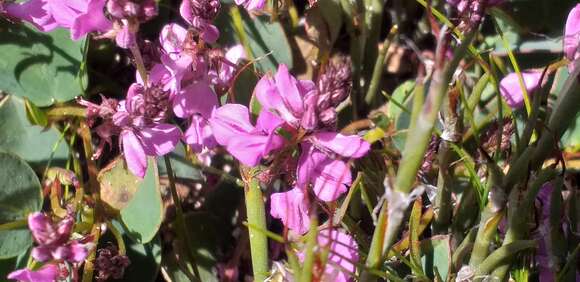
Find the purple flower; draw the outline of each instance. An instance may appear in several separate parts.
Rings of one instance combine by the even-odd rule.
[[[31,255],[34,259],[41,262],[52,260],[64,260],[70,262],[82,262],[88,254],[88,249],[91,245],[83,244],[75,240],[70,241],[74,221],[72,217],[68,216],[56,224],[51,218],[40,212],[37,212],[29,215],[28,220],[28,224],[35,241],[38,245],[32,249]]]
[[[19,3],[4,3],[4,9],[8,16],[22,20],[30,23],[43,32],[47,32],[53,30],[59,26],[54,17],[50,14],[46,8],[47,5],[46,0],[30,0],[25,2]]]
[[[318,273],[313,273],[318,281],[333,281],[340,282],[353,281],[352,277],[356,270],[356,264],[359,259],[358,250],[358,246],[354,239],[349,235],[339,230],[334,230],[327,229],[320,231],[317,237],[318,246],[323,247],[328,247],[330,250],[324,269]],[[298,255],[299,259],[303,261],[305,257],[304,252],[300,252]]]
[[[113,116],[113,124],[121,129],[120,138],[126,162],[129,169],[134,175],[143,178],[147,168],[147,156],[162,156],[172,151],[175,147],[181,136],[180,130],[175,126],[170,124],[162,123],[165,117],[168,106],[158,103],[151,103],[147,101],[160,90],[153,87],[146,88],[139,84],[135,83],[129,88],[126,99],[127,100],[121,101],[119,109]],[[169,95],[163,92],[160,92],[159,96]],[[161,101],[166,100],[162,97],[157,97]]]
[[[564,45],[564,53],[566,57],[572,62],[569,66],[569,71],[572,72],[574,67],[574,62],[580,58],[580,46],[579,48],[580,40],[580,4],[577,4],[570,12],[567,19],[565,27],[563,43]]]
[[[226,150],[246,166],[256,166],[262,158],[266,156],[272,151],[283,146],[284,141],[282,137],[276,134],[276,129],[280,127],[283,123],[281,119],[274,115],[266,111],[262,111],[257,120],[256,126],[253,126],[250,121],[249,111],[245,106],[237,104],[228,104],[216,109],[209,120],[214,136],[218,143],[226,147]]]
[[[157,15],[157,3],[153,0],[107,0],[106,7],[108,12],[114,20],[114,25],[113,29],[101,37],[113,38],[114,36],[117,46],[127,49],[136,45],[137,32],[141,23],[148,21]]]
[[[281,64],[278,69],[277,73],[274,77],[264,76],[257,84],[254,91],[263,108],[276,114],[284,120],[290,125],[295,128],[299,128],[306,110],[304,98],[310,93],[314,93],[316,90],[315,84],[311,81],[303,80],[297,80],[290,74],[286,65]]]
[[[501,80],[500,85],[500,90],[501,94],[504,98],[509,106],[514,109],[520,109],[524,104],[524,97],[523,92],[520,85],[519,80],[517,73],[510,73]],[[536,90],[540,87],[540,80],[542,76],[542,71],[525,71],[521,72],[526,90],[529,96]]]
[[[216,16],[220,7],[220,0],[182,0],[180,7],[180,14],[184,20],[186,20],[200,35],[203,40],[209,43],[214,43],[218,38],[220,33],[217,27],[211,23]]]
[[[30,0],[20,4],[8,4],[6,7],[7,14],[11,16],[31,23],[40,30],[45,32],[50,31],[57,27],[70,29],[72,39],[76,41],[88,33],[96,31],[101,32],[105,32],[111,29],[112,24],[104,15],[103,10],[106,0]]]
[[[238,44],[228,49],[224,56],[222,52],[216,52],[219,54],[210,53],[210,59],[211,65],[208,76],[217,93],[226,93],[230,86],[230,84],[236,73],[237,68],[236,66],[241,59],[245,59],[246,55],[243,46]]]
[[[257,10],[261,10],[264,8],[266,1],[264,0],[235,0],[235,3],[238,5],[242,5],[246,10],[251,11]]]
[[[296,172],[296,186],[291,192],[272,194],[271,213],[273,217],[281,219],[289,228],[298,233],[303,233],[308,229],[307,220],[308,209],[305,202],[298,202],[298,198],[305,198],[307,189],[311,186],[318,199],[327,202],[336,200],[340,195],[347,191],[347,187],[352,183],[352,178],[348,160],[364,156],[370,150],[370,144],[356,136],[346,136],[339,133],[319,129],[318,100],[319,96],[318,91],[313,82],[296,80],[289,72],[285,65],[281,65],[273,79],[266,76],[261,79],[255,89],[255,93],[263,108],[279,116],[295,131],[309,133],[299,139],[301,152]],[[297,193],[294,189],[301,189],[301,194]],[[289,212],[283,212],[286,208]]]
[[[309,202],[302,189],[296,187],[288,191],[279,193],[273,193],[271,196],[271,206],[270,213],[272,217],[280,219],[286,227],[299,234],[303,234],[308,231],[310,224]]]
[[[59,278],[59,270],[57,265],[53,264],[46,264],[39,269],[34,271],[27,269],[23,269],[17,270],[9,274],[6,278],[25,282],[52,282],[57,281],[57,278]]]
[[[211,149],[217,146],[217,142],[213,135],[212,129],[210,125],[208,120],[202,116],[196,114],[191,117],[191,125],[184,134],[184,139],[185,143],[189,144],[194,152],[199,153],[207,149]]]
[[[310,184],[316,196],[321,200],[327,202],[336,200],[341,194],[347,191],[347,187],[352,183],[351,172],[346,160],[350,159],[359,158],[365,155],[370,150],[370,144],[357,136],[346,136],[339,133],[329,132],[318,132],[307,138],[301,145],[302,152],[300,156],[297,171],[297,186],[305,190]]]

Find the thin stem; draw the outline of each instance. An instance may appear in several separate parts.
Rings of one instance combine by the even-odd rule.
[[[83,269],[82,282],[92,282],[93,280],[94,266],[94,262],[96,255],[96,247],[94,247],[90,252],[85,261]],[[99,225],[98,223],[93,225],[91,233],[92,238],[95,245],[97,244],[99,240],[101,235],[101,231],[100,224]]]
[[[130,48],[131,53],[132,52],[135,62],[137,70],[142,79],[144,83],[144,85],[148,85],[148,80],[147,71],[140,51],[138,46],[133,44]]]
[[[6,223],[2,224],[0,224],[0,231],[4,231],[8,230],[19,229],[27,226],[27,220],[25,219],[21,219],[23,220],[19,220]]]
[[[172,168],[170,158],[165,154],[164,159],[167,171],[172,199],[173,200],[176,212],[176,230],[181,241],[185,245],[190,262],[191,262],[194,274],[198,281],[202,281],[199,273],[197,264],[195,258],[195,253],[193,249],[190,244],[189,234],[187,232],[184,214],[176,187],[175,182],[174,174]]]
[[[210,166],[204,165],[205,164],[198,162],[194,162],[196,163],[192,163],[193,167],[197,168],[203,171],[214,175],[221,176],[224,180],[234,184],[239,187],[242,188],[244,187],[244,182],[240,179],[225,172],[216,168]]]
[[[306,242],[304,259],[303,266],[301,273],[301,276],[299,281],[304,282],[308,282],[312,281],[312,274],[315,262],[315,249],[317,245],[317,219],[314,215],[311,219],[310,230],[306,237]]]
[[[246,182],[245,197],[247,213],[248,225],[258,227],[256,228],[248,228],[249,235],[251,254],[252,265],[254,277],[254,281],[263,281],[266,279],[269,272],[268,263],[268,243],[266,234],[257,230],[260,229],[267,230],[265,211],[265,206],[261,189],[258,181],[255,177],[251,176]]]
[[[117,242],[118,250],[119,255],[125,255],[126,253],[126,248],[125,243],[123,239],[122,235],[118,229],[110,222],[112,221],[107,221],[107,226],[115,238]]]
[[[380,86],[384,68],[384,64],[386,63],[387,56],[386,56],[391,43],[398,32],[398,26],[394,25],[391,29],[389,34],[385,40],[384,40],[382,49],[380,49],[378,55],[374,68],[372,76],[368,90],[365,97],[365,101],[367,105],[370,105],[374,99],[377,93]]]

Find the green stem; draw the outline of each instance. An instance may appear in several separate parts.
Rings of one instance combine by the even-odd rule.
[[[316,215],[311,218],[310,230],[306,236],[305,256],[302,269],[300,278],[299,282],[308,282],[312,281],[312,272],[314,267],[315,261],[315,249],[317,245],[317,231],[318,233],[317,224],[318,226]]]
[[[4,231],[8,230],[19,229],[27,226],[27,220],[25,219],[21,219],[23,220],[19,220],[6,223],[2,224],[0,224],[0,231]]]
[[[485,275],[489,274],[493,269],[509,260],[514,257],[514,255],[523,250],[535,247],[537,243],[533,240],[524,240],[520,241],[517,241],[503,246],[496,250],[491,254],[480,264],[479,264],[475,273],[475,279]]]
[[[439,147],[438,159],[439,167],[437,186],[437,194],[434,207],[436,211],[433,226],[435,233],[444,233],[451,224],[452,211],[453,207],[451,186],[452,178],[451,180],[450,166],[452,151],[449,146],[449,142],[443,139]]]
[[[415,123],[411,128],[407,136],[412,138],[407,138],[395,183],[395,190],[408,194],[411,190],[415,181],[417,173],[432,135],[433,128],[437,119],[438,113],[444,98],[448,92],[449,85],[457,67],[475,34],[475,32],[471,32],[456,50],[452,61],[445,65],[444,70],[436,70],[428,91],[428,95],[421,113]]]
[[[248,228],[251,253],[251,257],[254,277],[254,281],[263,281],[266,279],[269,272],[268,263],[268,243],[266,234],[253,228]],[[265,206],[262,193],[259,182],[256,178],[252,177],[247,184],[246,182],[245,196],[248,224],[252,226],[255,226],[260,229],[267,230],[265,211]]]
[[[382,49],[380,49],[378,55],[374,68],[372,76],[368,90],[365,97],[365,101],[367,105],[371,104],[375,97],[381,84],[381,79],[383,74],[384,66],[386,62],[386,56],[391,43],[398,32],[398,26],[394,25],[391,29],[389,34],[385,40],[384,40]]]
[[[527,231],[527,225],[529,221],[529,216],[532,212],[533,207],[536,197],[542,186],[556,176],[556,171],[549,169],[541,172],[531,186],[526,195],[522,195],[524,192],[514,188],[510,194],[510,200],[508,212],[508,228],[502,245],[504,246],[525,238]],[[492,272],[493,277],[497,277],[501,281],[503,281],[511,265],[508,261],[503,264]]]
[[[111,221],[107,221],[107,226],[115,238],[117,242],[118,249],[118,253],[121,255],[125,255],[126,253],[126,248],[124,240],[122,235],[120,231],[113,225]]]
[[[240,42],[244,48],[245,52],[248,57],[250,61],[254,60],[254,56],[245,31],[241,14],[239,9],[236,5],[232,5],[230,9],[230,15],[232,18],[235,32]]]
[[[576,60],[575,65],[574,72],[570,74],[563,87],[561,93],[559,93],[558,98],[551,114],[548,125],[549,131],[542,135],[537,143],[536,149],[533,155],[532,162],[532,167],[539,167],[547,156],[553,152],[556,143],[564,132],[571,124],[571,123],[576,121],[576,115],[580,109],[580,95],[577,94],[580,91],[578,82],[580,75],[580,60]]]
[[[132,52],[135,62],[137,70],[142,79],[144,83],[144,85],[148,85],[148,80],[147,71],[140,51],[138,46],[133,44],[130,48],[131,53]]]
[[[473,249],[469,263],[470,266],[475,268],[482,262],[485,260],[488,255],[491,242],[494,236],[497,232],[497,227],[500,222],[502,215],[498,213],[493,213],[491,208],[492,204],[490,202],[486,207],[481,216],[481,218]]]
[[[171,195],[173,200],[176,212],[176,230],[181,241],[185,246],[187,255],[191,263],[193,270],[194,274],[198,281],[201,281],[201,279],[195,257],[195,252],[191,246],[188,232],[186,228],[185,218],[180,199],[176,189],[174,176],[171,164],[170,158],[166,155],[164,158],[168,176]]]
[[[244,186],[244,182],[240,179],[225,172],[216,168],[210,166],[204,165],[205,164],[198,162],[194,162],[192,166],[199,169],[204,172],[205,172],[222,177],[223,179],[224,180],[236,185],[237,186],[243,188]]]

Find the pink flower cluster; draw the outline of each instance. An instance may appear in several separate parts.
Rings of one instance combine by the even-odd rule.
[[[78,240],[71,240],[71,236],[74,224],[74,220],[72,216],[68,216],[58,222],[54,222],[50,217],[39,212],[28,215],[28,224],[35,242],[38,244],[32,250],[31,255],[37,262],[48,262],[38,270],[34,271],[27,269],[23,269],[15,271],[9,274],[7,278],[21,281],[40,282],[51,282],[56,280],[59,276],[59,263],[80,263],[84,261],[88,254],[89,249],[92,247],[92,243],[82,243]]]
[[[287,146],[298,144],[300,151],[295,173],[296,177],[294,187],[287,192],[271,194],[271,215],[282,220],[285,226],[302,235],[309,229],[310,213],[310,203],[307,190],[311,187],[318,200],[329,202],[336,200],[353,181],[348,163],[350,159],[360,158],[368,152],[371,145],[357,136],[347,136],[330,130],[320,125],[317,109],[319,93],[313,81],[298,80],[291,76],[285,64],[280,66],[275,76],[264,76],[258,83],[254,91],[262,107],[256,126],[252,125],[249,118],[249,111],[245,106],[233,104],[225,105],[213,112],[210,122],[216,140],[241,162],[248,166],[256,166],[263,158]],[[278,132],[283,130],[292,136],[289,140],[284,139]]]
[[[207,121],[213,109],[218,106],[218,97],[214,90],[228,88],[236,68],[236,64],[244,55],[240,47],[231,48],[225,55],[206,48],[204,43],[210,43],[216,40],[220,32],[211,23],[219,7],[219,1],[194,2],[183,0],[180,11],[183,18],[193,26],[190,30],[174,23],[166,25],[161,32],[159,39],[161,54],[157,61],[152,63],[146,79],[137,74],[135,82],[129,88],[125,100],[119,101],[104,98],[100,105],[82,100],[78,101],[87,108],[90,125],[94,124],[97,119],[101,119],[101,123],[95,130],[101,141],[94,157],[99,157],[105,145],[111,145],[112,136],[120,135],[120,144],[128,167],[136,176],[144,177],[147,167],[147,156],[162,156],[172,151],[180,140],[186,141],[196,153],[206,152],[217,145]],[[172,115],[190,121],[190,126],[183,135],[180,128],[168,122]]]

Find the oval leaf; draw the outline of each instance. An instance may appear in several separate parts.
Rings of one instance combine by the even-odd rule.
[[[49,33],[37,32],[25,25],[2,23],[2,37],[0,41],[0,89],[14,95],[27,98],[38,106],[49,106],[56,102],[63,102],[71,100],[75,97],[82,94],[78,74],[82,59],[82,48],[84,41],[72,41],[68,31],[61,28]],[[86,81],[86,74],[79,76]]]
[[[148,167],[147,172],[143,180],[140,180],[133,198],[129,202],[121,211],[121,218],[126,227],[129,236],[140,243],[146,243],[152,240],[156,234],[162,222],[164,215],[163,203],[160,192],[159,179],[159,175],[156,163],[155,158],[149,157],[148,162]],[[124,160],[121,162],[124,164]]]
[[[46,165],[51,158],[53,164],[60,165],[64,165],[68,157],[68,146],[63,139],[59,144],[60,134],[55,128],[44,129],[41,127],[32,125],[27,117],[24,102],[20,97],[8,96],[0,102],[0,132],[8,132],[11,134],[0,134],[0,150],[9,151],[19,156],[28,162],[34,167],[37,165]]]
[[[40,210],[42,206],[42,194],[41,185],[35,173],[27,163],[16,155],[10,153],[0,152],[0,224],[4,224],[22,220],[26,221],[28,214]],[[8,258],[18,256],[27,250],[32,245],[32,238],[25,222],[21,228],[0,231],[0,258]]]

